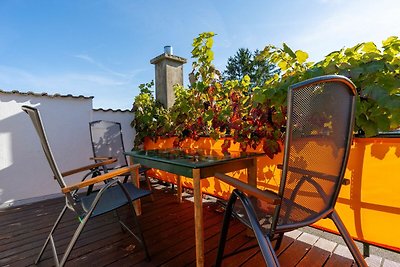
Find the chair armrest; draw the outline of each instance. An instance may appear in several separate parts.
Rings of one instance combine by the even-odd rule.
[[[322,179],[332,180],[337,179],[337,177],[332,175],[322,173],[314,171],[311,171],[295,167],[293,167],[289,166],[288,169],[290,171],[296,173],[313,177],[324,178]],[[283,165],[281,164],[279,164],[277,165],[278,169],[283,169]]]
[[[264,191],[257,188],[249,185],[237,179],[235,179],[227,175],[221,173],[217,173],[216,172],[215,177],[221,180],[250,195],[274,205],[280,204],[281,200],[281,198],[275,193],[271,191]]]
[[[88,159],[93,160],[104,160],[113,159],[113,157],[91,157]]]
[[[101,162],[88,165],[78,168],[68,171],[62,173],[61,175],[64,177],[77,173],[78,173],[95,168],[109,164],[116,162],[117,160],[116,158],[112,158]]]
[[[126,167],[123,167],[113,171],[97,176],[91,179],[85,180],[81,182],[62,188],[62,193],[66,193],[94,184],[113,178],[125,173],[130,172],[136,169],[139,169],[140,165],[141,164],[137,164]]]

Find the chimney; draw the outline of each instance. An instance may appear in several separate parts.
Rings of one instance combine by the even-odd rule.
[[[164,53],[152,59],[150,63],[155,65],[155,77],[156,99],[159,101],[167,108],[171,107],[174,103],[175,99],[174,91],[173,90],[173,86],[177,84],[183,85],[183,66],[187,61],[186,59],[178,56],[173,55],[173,48],[170,46],[164,46]]]

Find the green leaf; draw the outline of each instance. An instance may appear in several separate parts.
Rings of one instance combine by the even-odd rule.
[[[249,76],[249,75],[246,74],[243,78],[241,82],[242,86],[244,87],[248,87],[250,84],[251,80]]]
[[[207,121],[211,121],[213,118],[214,114],[212,110],[207,110],[205,113],[204,120]]]
[[[292,51],[292,49],[288,47],[284,42],[283,44],[283,51],[289,54],[292,58],[296,58],[296,54]]]
[[[337,72],[338,68],[339,67],[337,67],[335,62],[331,62],[330,64],[325,67],[325,73],[328,74],[335,74]]]
[[[363,72],[363,68],[359,67],[354,68],[350,69],[350,73],[351,79],[356,80],[358,79]]]
[[[253,95],[253,101],[255,104],[258,103],[263,104],[265,102],[266,98],[266,97],[261,90],[256,91]]]
[[[384,70],[385,66],[384,62],[380,61],[374,61],[367,63],[365,66],[365,71],[368,73],[376,73]]]
[[[366,138],[367,137],[371,137],[375,136],[379,134],[379,132],[376,126],[373,122],[367,121],[368,122],[363,125],[362,124],[362,128],[365,133]]]
[[[284,71],[288,69],[288,65],[287,62],[282,60],[282,61],[279,62],[278,65],[280,69]]]
[[[213,45],[213,40],[214,39],[211,38],[207,39],[206,44],[207,48],[211,49]]]
[[[384,88],[379,85],[372,84],[367,86],[362,90],[365,95],[375,100],[379,100],[383,98],[388,96],[388,92]]]
[[[373,42],[366,42],[368,43],[364,43],[362,49],[364,52],[368,53],[372,52],[379,53],[379,51],[376,46]]]
[[[388,117],[386,115],[382,114],[381,115],[375,118],[374,118],[376,122],[377,126],[377,127],[379,130],[384,132],[389,130],[390,128],[390,121]]]
[[[299,50],[298,50],[295,52],[296,56],[296,57],[299,63],[302,64],[308,59],[308,54],[306,52]]]
[[[392,36],[386,39],[387,40],[382,41],[383,46],[388,46],[390,45],[398,39],[398,37],[394,36]]]
[[[213,51],[209,50],[207,52],[207,57],[209,62],[213,61],[214,57],[214,55]]]

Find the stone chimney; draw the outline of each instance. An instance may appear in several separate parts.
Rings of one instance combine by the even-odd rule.
[[[174,91],[173,90],[173,86],[177,84],[183,85],[183,66],[187,61],[186,59],[178,56],[173,55],[173,50],[171,46],[164,46],[164,53],[152,59],[150,63],[155,65],[155,77],[156,99],[159,101],[167,108],[171,107],[174,103],[175,99]]]

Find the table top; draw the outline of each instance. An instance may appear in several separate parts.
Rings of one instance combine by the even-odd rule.
[[[134,150],[129,152],[125,152],[126,155],[131,156],[135,159],[143,159],[161,162],[175,165],[190,168],[200,168],[209,167],[242,159],[247,159],[265,155],[265,153],[257,152],[235,152],[223,153],[221,150],[207,149],[179,148],[172,148],[168,149],[144,150]]]

